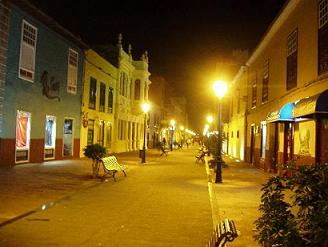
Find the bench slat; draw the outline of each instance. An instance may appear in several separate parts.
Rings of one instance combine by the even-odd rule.
[[[114,156],[106,156],[108,157],[103,157],[101,160],[101,162],[103,165],[105,173],[111,174],[115,182],[116,181],[115,176],[116,172],[118,171],[122,171],[125,177],[126,175],[126,174],[124,170],[128,167],[127,166],[119,164],[116,157]]]
[[[236,227],[233,220],[225,219],[224,220],[220,222],[216,225],[211,238],[208,246],[213,247],[221,246],[221,247],[225,246],[226,242],[232,242],[237,236],[238,238],[238,233],[236,229]]]

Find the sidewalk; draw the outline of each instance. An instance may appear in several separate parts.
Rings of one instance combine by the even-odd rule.
[[[6,222],[29,212],[36,210],[46,204],[50,204],[55,201],[62,199],[77,192],[89,187],[95,186],[102,183],[100,179],[92,179],[92,175],[91,160],[85,158],[72,160],[49,161],[41,163],[34,163],[17,165],[12,168],[0,168],[0,226]],[[130,170],[140,165],[140,159],[137,151],[132,152],[115,154],[119,162],[128,164]],[[151,162],[161,157],[158,149],[151,149],[147,151],[147,162]]]
[[[262,194],[261,190],[262,186],[269,177],[271,175],[251,166],[251,164],[243,162],[238,162],[224,155],[223,159],[229,166],[222,168],[222,183],[215,183],[215,173],[212,171],[210,175],[215,192],[215,195],[217,203],[218,219],[219,221],[226,218],[234,220],[236,227],[240,232],[240,235],[228,246],[237,247],[254,247],[259,246],[253,237],[255,227],[254,222],[260,215],[259,208],[260,202],[260,198]]]

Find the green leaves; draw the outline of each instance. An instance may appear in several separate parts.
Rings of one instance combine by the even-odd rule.
[[[83,150],[84,150],[84,155],[89,158],[93,160],[98,160],[105,156],[106,154],[106,148],[98,144],[87,145]]]
[[[268,181],[262,188],[261,204],[259,208],[262,214],[260,218],[255,221],[257,233],[254,237],[258,242],[264,246],[321,246],[328,246],[328,217],[325,216],[328,214],[328,165],[316,165],[314,166],[306,166],[302,167],[296,172],[294,177],[271,177]],[[292,195],[289,199],[290,203],[286,202],[285,195]]]

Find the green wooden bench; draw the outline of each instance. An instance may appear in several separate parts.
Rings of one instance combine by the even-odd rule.
[[[126,176],[125,169],[128,167],[125,165],[119,164],[116,157],[114,156],[109,156],[101,158],[101,162],[103,166],[104,172],[104,178],[108,173],[113,178],[116,183],[116,179],[115,176],[118,171],[122,171],[124,175],[125,176]]]

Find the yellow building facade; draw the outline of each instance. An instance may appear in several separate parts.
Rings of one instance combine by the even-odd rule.
[[[144,129],[145,119],[145,115],[142,111],[141,104],[148,101],[148,93],[151,82],[149,78],[150,74],[148,70],[148,55],[146,51],[138,60],[134,60],[132,56],[132,47],[129,45],[127,53],[123,48],[121,35],[119,36],[118,43],[115,48],[117,56],[118,79],[117,88],[117,99],[115,103],[116,110],[115,115],[114,142],[114,152],[124,152],[138,150],[142,149],[144,141],[147,142],[147,132],[146,134],[146,138],[144,138],[144,131],[148,132],[148,128]],[[148,116],[147,114],[146,121],[148,121]],[[147,147],[147,143],[144,145]]]
[[[118,70],[111,63],[97,53],[97,52],[89,48],[86,52],[83,90],[82,109],[81,139],[81,156],[83,156],[83,149],[88,145],[97,143],[105,147],[109,153],[114,151],[114,140],[113,136],[115,119],[114,119],[116,95],[117,80]]]
[[[232,90],[239,95],[234,97],[232,105],[232,118],[228,125],[229,137],[229,154],[252,163],[256,166],[267,171],[277,171],[280,164],[294,163],[299,164],[328,163],[328,119],[328,34],[327,1],[290,0],[285,5],[280,13],[273,22],[248,60],[235,77]]]

